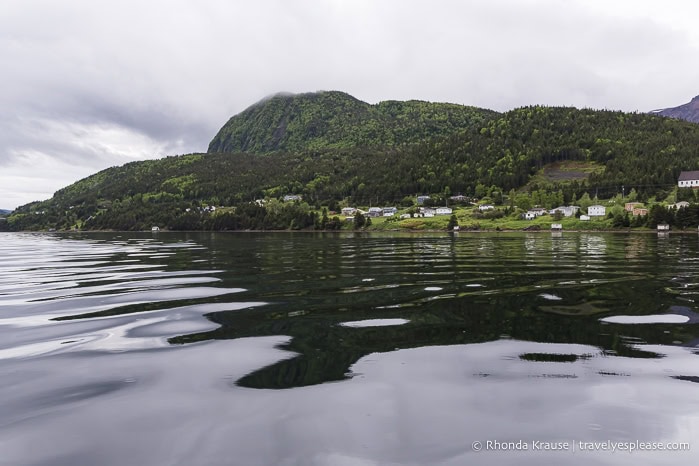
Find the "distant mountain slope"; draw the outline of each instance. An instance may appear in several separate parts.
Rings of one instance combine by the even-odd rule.
[[[688,121],[695,123],[699,123],[699,96],[696,96],[688,103],[676,107],[657,110],[650,113]]]
[[[175,229],[200,229],[198,209],[206,205],[246,208],[254,198],[279,198],[288,193],[300,194],[311,205],[332,205],[345,200],[353,205],[401,205],[420,193],[433,194],[460,193],[480,196],[487,191],[506,192],[526,186],[531,190],[560,191],[566,203],[586,193],[604,198],[635,188],[640,198],[656,197],[662,200],[675,189],[679,171],[699,169],[699,125],[647,114],[536,106],[513,110],[444,136],[393,147],[367,147],[327,148],[264,154],[242,153],[217,153],[185,155],[132,163],[102,171],[58,191],[52,199],[19,207],[0,225],[0,229],[28,230],[53,228],[120,229],[149,229],[153,225]],[[586,179],[558,181],[537,180],[537,174],[548,165],[573,160],[594,168]],[[205,228],[221,228],[212,224]]]
[[[433,137],[446,135],[479,124],[499,114],[494,111],[461,105],[418,101],[386,101],[373,106],[337,90],[294,95],[278,94],[255,104],[229,120],[220,130],[210,143],[208,152],[237,152],[260,153],[276,151],[297,151],[309,149],[394,146],[421,141]]]
[[[10,214],[8,213],[12,212],[10,210],[0,209],[0,215]]]

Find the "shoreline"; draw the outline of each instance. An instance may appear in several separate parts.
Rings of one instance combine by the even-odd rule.
[[[425,229],[421,230],[407,229],[361,230],[314,230],[310,229],[296,230],[169,230],[161,230],[157,231],[145,230],[66,230],[52,231],[40,230],[0,231],[0,234],[7,233],[65,234],[98,233],[150,233],[154,235],[176,233],[307,233],[362,234],[401,233],[417,234],[428,233],[474,234],[485,233],[519,233],[528,234],[599,233],[622,234],[644,234],[677,235],[699,234],[699,230],[682,230],[620,229],[602,230],[592,229],[588,230],[582,229],[557,230],[541,229],[537,230],[511,229],[466,229],[457,231],[436,229]]]

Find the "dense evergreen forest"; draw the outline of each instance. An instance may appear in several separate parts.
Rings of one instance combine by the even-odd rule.
[[[370,105],[342,92],[330,91],[295,95],[279,94],[259,102],[231,118],[220,130],[210,143],[208,152],[246,152],[255,153],[277,151],[297,152],[312,149],[367,147],[395,147],[423,141],[430,138],[449,135],[459,130],[469,128],[497,115],[494,111],[473,107],[444,103],[435,103],[420,101],[385,101],[375,105]]]
[[[26,230],[57,228],[140,230],[156,225],[172,229],[241,229],[336,228],[331,212],[344,205],[383,205],[412,206],[417,194],[430,194],[437,198],[457,194],[480,198],[491,195],[499,203],[526,192],[555,193],[565,203],[585,196],[607,198],[633,190],[640,200],[663,199],[675,189],[679,171],[699,169],[699,125],[648,114],[537,106],[519,108],[503,114],[456,105],[419,102],[386,102],[372,106],[340,93],[330,93],[278,96],[258,104],[231,119],[211,142],[211,153],[185,155],[132,163],[105,170],[56,192],[52,199],[21,206],[0,224],[1,229]],[[578,162],[581,172],[542,176],[551,167],[564,162]],[[291,193],[301,195],[304,202],[286,203],[276,201]],[[253,204],[255,199],[267,199],[267,205]],[[228,148],[247,150],[221,153]],[[364,132],[370,125],[379,132]],[[681,196],[694,199],[692,192]]]

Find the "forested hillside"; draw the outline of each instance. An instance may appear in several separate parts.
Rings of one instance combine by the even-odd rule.
[[[469,128],[497,115],[497,113],[490,110],[453,104],[418,101],[387,101],[374,105],[370,105],[342,92],[334,91],[293,95],[279,94],[253,105],[227,122],[210,143],[208,152],[245,152],[298,151],[311,149],[366,147],[394,147],[450,134],[462,129]]]
[[[305,227],[320,223],[318,211],[324,206],[332,210],[342,205],[413,205],[417,194],[449,195],[458,193],[478,197],[497,194],[499,200],[514,192],[533,191],[559,193],[565,203],[587,194],[604,198],[633,189],[641,201],[652,196],[663,198],[675,189],[679,171],[699,169],[699,125],[652,115],[582,109],[533,106],[491,116],[441,137],[416,137],[414,143],[360,146],[355,141],[338,148],[329,144],[317,149],[317,140],[330,136],[322,131],[309,139],[293,139],[299,150],[253,153],[217,153],[186,155],[133,163],[105,170],[58,191],[51,200],[19,207],[0,227],[7,229],[83,228],[88,229],[146,229],[153,225],[176,229],[199,228],[272,228]],[[591,170],[558,179],[541,176],[543,169],[559,163],[572,161]],[[253,199],[279,199],[291,193],[301,195],[304,202],[250,206]],[[267,148],[267,134],[247,139],[247,148]],[[206,206],[220,207],[215,214],[202,208]],[[357,108],[367,105],[356,100]]]
[[[548,163],[565,160],[593,161],[604,166],[604,170],[590,176],[586,186],[604,191],[605,195],[623,186],[635,188],[646,195],[661,195],[675,186],[680,171],[697,169],[699,165],[699,125],[643,114],[568,108],[535,106],[517,109],[506,113],[502,117],[488,121],[483,127],[468,134],[459,134],[427,147],[423,146],[416,151],[415,157],[434,161],[429,165],[436,166],[437,172],[451,170],[459,164],[465,183],[451,186],[467,190],[476,183],[499,186],[506,189],[517,188],[525,185],[533,173]]]

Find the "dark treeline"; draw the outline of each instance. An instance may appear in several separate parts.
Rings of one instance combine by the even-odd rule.
[[[136,196],[130,200],[111,204],[110,208],[99,214],[93,215],[79,225],[82,229],[93,230],[107,230],[136,231],[149,230],[154,226],[171,230],[192,231],[196,230],[213,231],[242,230],[296,230],[305,229],[328,230],[340,230],[344,224],[338,216],[329,216],[326,208],[320,214],[314,211],[306,203],[294,202],[287,203],[273,202],[265,207],[252,203],[245,203],[233,209],[215,212],[183,202],[172,203],[152,200],[143,200],[142,196]],[[72,212],[63,216],[50,214],[16,215],[14,225],[7,222],[0,222],[0,230],[34,230],[39,220],[45,222],[53,228],[66,230],[75,227],[79,212]],[[362,221],[356,223],[357,229],[371,225],[362,216]]]

